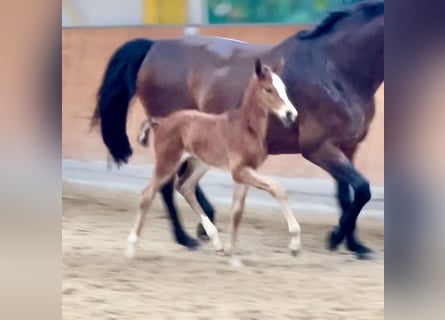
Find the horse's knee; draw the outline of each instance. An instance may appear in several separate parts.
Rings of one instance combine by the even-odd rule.
[[[239,184],[242,184],[245,179],[245,175],[243,171],[243,169],[239,168],[235,168],[231,170],[232,178],[234,181],[235,182]]]
[[[146,211],[148,208],[150,203],[150,199],[146,197],[144,197],[140,202],[139,207],[142,212]]]
[[[174,183],[174,187],[176,191],[182,194],[182,189],[184,182],[184,180],[179,177],[179,178],[176,179]]]
[[[287,200],[287,196],[286,192],[279,184],[275,183],[272,183],[270,187],[273,196],[275,196],[278,200],[285,201]]]
[[[371,198],[371,196],[370,183],[365,180],[358,184],[354,187],[355,195],[355,201],[364,204],[368,202]]]
[[[178,192],[185,198],[189,197],[194,194],[195,190],[193,189],[195,189],[192,185],[192,184],[185,182],[181,182],[183,183],[178,183],[176,187]]]

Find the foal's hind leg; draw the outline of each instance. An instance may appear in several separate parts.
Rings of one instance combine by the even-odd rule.
[[[198,160],[194,158],[190,158],[182,164],[177,172],[178,176],[175,186],[177,190],[193,173],[197,164]],[[214,223],[214,210],[213,206],[209,203],[202,190],[196,183],[195,194],[197,199],[200,205],[207,215],[212,223]],[[209,238],[205,231],[204,227],[200,222],[197,227],[197,234],[199,239],[207,241]]]
[[[154,171],[152,180],[148,186],[144,190],[142,194],[142,198],[140,202],[134,226],[127,240],[127,248],[125,254],[128,257],[133,257],[135,253],[135,249],[144,223],[146,214],[151,206],[156,194],[162,185],[168,181],[174,174],[180,162],[180,154],[170,154],[172,161],[160,161],[160,159],[167,159],[161,151],[160,153],[156,154],[156,165]]]
[[[141,232],[145,219],[146,214],[150,208],[155,196],[163,182],[155,177],[145,189],[142,194],[142,198],[139,205],[134,226],[127,239],[127,247],[125,253],[127,257],[131,258],[135,255],[136,245],[140,236]]]
[[[272,195],[280,204],[284,215],[286,219],[291,237],[289,247],[294,255],[301,249],[301,228],[290,208],[287,202],[286,192],[284,190],[278,183],[273,180],[258,174],[253,168],[247,167],[235,167],[232,171],[233,179],[238,183],[252,186],[265,191]]]
[[[196,186],[199,181],[204,175],[208,171],[209,167],[200,161],[195,159],[194,169],[185,181],[180,181],[177,187],[178,191],[197,214],[201,217],[201,221],[204,228],[207,234],[213,242],[214,248],[218,251],[222,251],[223,249],[222,243],[221,243],[217,229],[203,210],[200,205],[197,199],[195,191],[196,190]]]

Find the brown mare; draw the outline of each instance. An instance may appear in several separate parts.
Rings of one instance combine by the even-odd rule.
[[[332,13],[311,31],[302,31],[286,39],[275,46],[260,46],[222,38],[197,36],[160,40],[138,39],[127,42],[116,51],[111,58],[98,93],[98,102],[93,118],[93,123],[100,120],[103,140],[114,160],[118,164],[126,163],[132,152],[126,132],[126,119],[130,101],[136,93],[142,102],[148,117],[163,117],[180,109],[195,109],[210,113],[221,113],[240,105],[243,92],[250,78],[252,63],[257,55],[268,65],[275,65],[282,56],[286,62],[281,75],[286,87],[290,101],[299,108],[299,116],[292,128],[287,128],[275,117],[271,117],[266,139],[268,154],[289,154],[300,153],[308,160],[330,173],[337,182],[337,196],[342,212],[338,226],[331,231],[328,238],[328,247],[334,251],[344,240],[347,248],[361,258],[370,258],[372,251],[358,240],[356,233],[356,221],[363,207],[371,198],[369,181],[354,167],[353,162],[358,146],[366,137],[375,112],[374,95],[384,78],[384,3],[380,1],[360,4],[353,8]],[[197,245],[197,241],[187,235],[181,225],[173,198],[173,180],[169,180],[160,190],[171,219],[177,241],[191,248]],[[213,209],[198,186],[196,190],[198,201],[213,221]],[[178,171],[179,175],[189,174],[187,162]]]
[[[222,251],[223,247],[216,228],[198,203],[195,193],[196,185],[210,167],[217,167],[230,171],[236,184],[233,199],[230,229],[231,239],[227,252],[231,252],[234,246],[238,227],[240,222],[248,189],[251,186],[268,192],[280,203],[291,235],[290,248],[294,254],[301,248],[301,229],[286,201],[286,194],[279,184],[257,173],[256,169],[265,161],[267,154],[265,144],[268,122],[268,112],[275,113],[285,126],[290,127],[297,117],[297,111],[287,97],[285,85],[275,71],[257,59],[255,63],[255,69],[243,94],[240,107],[218,115],[208,114],[195,110],[184,110],[176,112],[156,122],[150,121],[144,131],[147,135],[150,128],[155,129],[154,149],[156,161],[152,180],[143,192],[134,227],[129,235],[126,253],[128,257],[133,257],[146,215],[156,194],[165,183],[174,177],[181,163],[192,157],[195,164],[192,174],[185,180],[179,180],[178,189],[193,210],[200,216],[203,227],[213,243],[215,250]]]

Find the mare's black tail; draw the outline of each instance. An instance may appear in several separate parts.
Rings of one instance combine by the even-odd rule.
[[[116,164],[120,165],[127,162],[132,153],[132,149],[126,131],[126,123],[129,104],[136,91],[136,80],[139,69],[145,57],[154,42],[147,39],[135,39],[125,43],[115,51],[108,63],[102,82],[97,94],[97,104],[91,120],[91,126],[101,123],[101,131],[103,140]]]

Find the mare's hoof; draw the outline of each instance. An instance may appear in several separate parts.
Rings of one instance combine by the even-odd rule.
[[[335,228],[330,232],[328,233],[327,242],[327,246],[329,250],[334,251],[338,249],[338,247],[342,241],[344,239],[338,235],[338,233],[337,228]]]
[[[346,246],[348,250],[353,252],[358,260],[373,260],[377,259],[377,256],[375,252],[358,241],[353,241],[355,242],[347,242]]]
[[[195,250],[200,246],[199,241],[186,235],[182,235],[184,236],[178,237],[176,238],[177,242],[181,245],[186,247],[191,250]]]
[[[200,240],[205,241],[209,241],[210,239],[207,234],[202,224],[200,222],[197,227],[197,236]]]
[[[378,256],[375,252],[371,251],[371,252],[364,253],[358,252],[355,253],[357,259],[362,260],[377,260]]]

